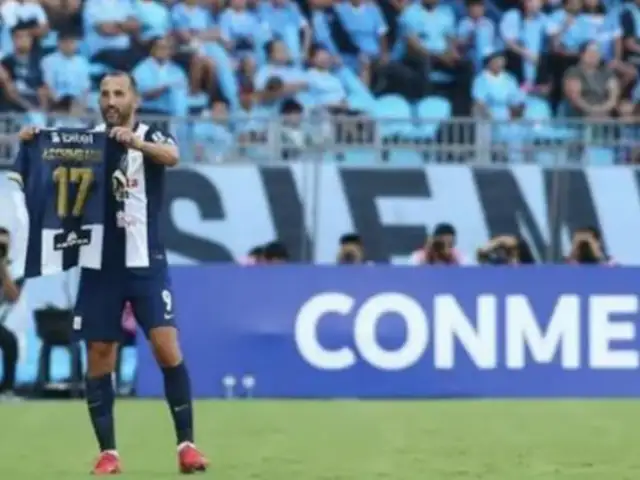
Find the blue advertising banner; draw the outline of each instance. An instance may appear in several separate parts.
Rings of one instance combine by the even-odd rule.
[[[217,397],[234,394],[259,397],[374,398],[469,397],[615,397],[640,396],[640,341],[638,337],[640,270],[634,268],[562,267],[500,268],[409,268],[386,266],[342,267],[292,266],[274,267],[199,266],[173,268],[174,294],[183,345],[196,397]],[[162,396],[162,381],[154,361],[146,347],[140,349],[137,391],[140,396]]]

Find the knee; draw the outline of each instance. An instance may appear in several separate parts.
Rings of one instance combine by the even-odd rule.
[[[149,341],[155,357],[160,367],[173,367],[179,365],[182,361],[182,354],[178,344],[177,331],[174,327],[159,327],[152,330],[149,335]]]
[[[98,377],[112,373],[115,369],[118,347],[117,343],[91,342],[88,346],[88,375],[91,377]]]

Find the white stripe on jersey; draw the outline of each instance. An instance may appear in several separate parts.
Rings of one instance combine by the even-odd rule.
[[[126,174],[129,184],[127,191],[128,194],[125,201],[125,217],[127,221],[126,232],[126,268],[150,267],[150,257],[148,235],[148,203],[144,157],[141,151],[129,149],[127,156],[127,169]],[[143,141],[150,126],[143,123],[139,123],[134,134]]]
[[[83,225],[81,231],[90,230],[91,242],[87,245],[83,245],[79,247],[79,265],[86,268],[101,270],[102,262],[102,254],[104,235],[104,226],[100,224],[95,224],[91,225]],[[41,235],[42,235],[41,256],[41,275],[57,274],[63,271],[63,250],[58,250],[54,249],[55,242],[54,239],[56,235],[65,232],[61,229],[43,229]]]

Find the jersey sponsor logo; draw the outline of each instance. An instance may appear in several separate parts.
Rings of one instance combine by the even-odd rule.
[[[325,164],[319,165],[299,164],[288,166],[233,165],[222,168],[211,166],[169,170],[167,175],[164,229],[169,262],[177,265],[240,259],[254,246],[279,238],[287,245],[293,258],[334,263],[339,239],[343,233],[357,231],[364,237],[369,258],[376,262],[406,263],[413,251],[423,244],[426,234],[439,222],[451,222],[458,231],[458,248],[469,257],[492,236],[508,233],[520,234],[529,241],[537,259],[558,259],[569,251],[571,231],[588,224],[601,229],[607,252],[621,264],[640,264],[640,254],[634,240],[640,233],[640,220],[640,172],[615,166],[556,170],[533,166],[517,166],[487,169],[464,166],[438,166],[403,168],[364,168]],[[623,214],[619,206],[623,204],[630,214]]]
[[[76,315],[73,319],[73,330],[78,331],[82,329],[82,325],[83,321],[82,316]]]
[[[77,232],[73,231],[68,233],[61,233],[54,236],[54,250],[63,250],[71,248],[85,246],[91,243],[91,230],[81,230]]]

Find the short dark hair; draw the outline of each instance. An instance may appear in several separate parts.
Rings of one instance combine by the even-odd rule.
[[[277,241],[273,241],[265,245],[263,253],[265,260],[285,260],[285,261],[289,260],[289,253],[286,247],[281,242]]]
[[[342,246],[349,244],[362,244],[362,240],[360,236],[356,233],[347,233],[349,234],[345,234],[340,237],[339,244]]]
[[[115,77],[125,77],[129,79],[130,85],[133,91],[137,93],[138,89],[137,88],[137,83],[134,77],[129,72],[123,71],[119,71],[110,72],[106,74],[101,78],[100,83],[102,83],[106,78]]]
[[[33,26],[31,23],[27,22],[20,21],[13,26],[10,31],[12,36],[19,32],[24,31],[30,31]]]
[[[441,224],[437,224],[434,230],[433,235],[436,236],[445,235],[449,235],[456,236],[456,231],[452,224],[446,223],[439,223]]]

